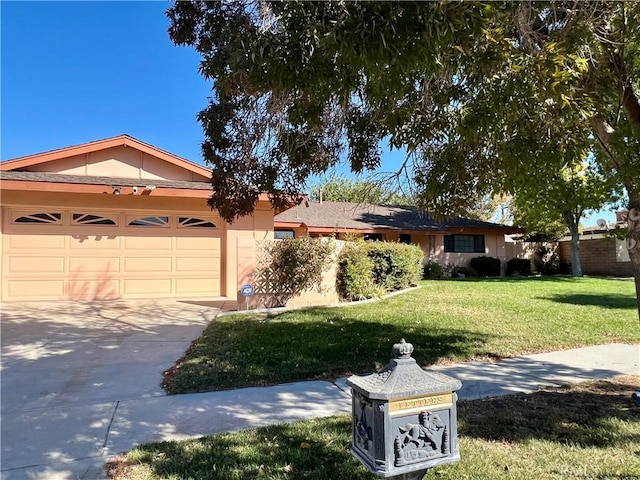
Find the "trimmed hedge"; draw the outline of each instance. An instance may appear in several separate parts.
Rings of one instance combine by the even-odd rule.
[[[510,276],[514,275],[527,276],[531,275],[531,263],[529,259],[513,258],[506,262],[506,275]]]
[[[478,256],[480,257],[475,257],[470,260],[470,267],[476,271],[478,276],[483,277],[496,277],[500,276],[500,270],[501,264],[500,259],[492,257],[486,256]]]
[[[338,258],[338,267],[336,283],[336,288],[341,298],[348,301],[362,300],[376,296],[380,296],[383,292],[376,285],[374,281],[373,270],[374,265],[372,260],[368,255],[366,250],[360,242],[349,242],[342,250]]]
[[[451,273],[451,278],[458,278],[477,277],[478,275],[475,269],[471,267],[461,266],[454,266]]]
[[[435,261],[429,260],[424,263],[423,268],[423,279],[428,280],[439,280],[443,279],[445,275],[445,271],[444,267]]]
[[[374,265],[373,270],[374,282],[388,292],[402,289],[417,285],[418,281],[421,279],[422,271],[421,265],[424,254],[418,246],[393,242],[371,242],[367,244],[367,251],[368,255],[372,260]]]
[[[386,292],[393,291],[417,285],[422,275],[422,261],[424,254],[418,246],[391,242],[370,242],[358,241],[344,247],[338,259],[337,290],[341,297],[346,300],[356,300],[378,296]]]

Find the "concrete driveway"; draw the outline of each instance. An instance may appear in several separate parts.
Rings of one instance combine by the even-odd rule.
[[[48,470],[47,466],[101,456],[118,403],[123,400],[164,396],[161,386],[162,371],[172,366],[194,340],[225,305],[212,303],[206,306],[176,301],[137,302],[123,301],[104,302],[65,302],[6,304],[1,305],[1,337],[2,353],[1,376],[1,429],[2,449],[1,462],[2,478],[56,478],[55,469]],[[94,420],[86,423],[88,415]],[[76,473],[74,478],[83,478]]]

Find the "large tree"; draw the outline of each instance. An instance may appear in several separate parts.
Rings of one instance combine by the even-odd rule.
[[[193,45],[202,56],[201,73],[213,82],[213,96],[199,116],[205,131],[202,155],[213,166],[211,203],[227,220],[252,212],[261,190],[269,192],[276,206],[294,197],[308,176],[322,172],[346,157],[353,171],[378,168],[380,161],[380,142],[384,139],[393,148],[404,148],[409,155],[401,167],[414,182],[420,206],[443,215],[460,213],[472,201],[494,191],[515,192],[533,177],[546,178],[584,157],[584,138],[590,135],[598,141],[595,159],[604,173],[611,174],[625,188],[629,201],[628,249],[636,274],[636,290],[640,296],[640,113],[640,3],[592,1],[523,2],[307,2],[250,1],[204,2],[177,2],[169,11],[171,39],[178,44]]]
[[[573,276],[582,276],[579,233],[580,221],[589,210],[598,210],[617,199],[615,194],[616,186],[614,182],[597,171],[595,166],[586,161],[571,168],[564,168],[552,176],[542,179],[540,183],[530,182],[518,190],[514,200],[515,220],[520,226],[524,226],[528,232],[552,233],[560,225],[570,232],[572,249],[571,262]]]

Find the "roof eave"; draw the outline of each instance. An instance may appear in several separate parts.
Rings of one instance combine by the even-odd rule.
[[[41,164],[74,156],[86,154],[121,146],[135,148],[143,152],[195,173],[209,178],[212,172],[207,168],[138,140],[128,135],[120,135],[118,136],[77,145],[53,150],[32,155],[21,157],[0,162],[0,171],[9,171]]]

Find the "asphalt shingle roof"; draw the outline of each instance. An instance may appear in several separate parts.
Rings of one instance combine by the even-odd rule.
[[[463,218],[450,219],[439,221],[432,218],[426,213],[416,208],[403,206],[386,206],[360,203],[338,202],[304,202],[299,205],[275,216],[275,221],[296,224],[303,223],[309,227],[348,229],[368,229],[377,228],[384,229],[438,231],[454,228],[491,229],[504,230],[504,233],[514,233],[521,230],[516,228],[493,223]]]
[[[138,179],[118,177],[102,176],[84,176],[44,172],[16,171],[0,171],[0,180],[10,180],[44,182],[96,185],[121,186],[137,186],[142,187],[152,184],[160,187],[184,189],[205,190],[212,190],[210,182],[194,181],[151,179]]]

